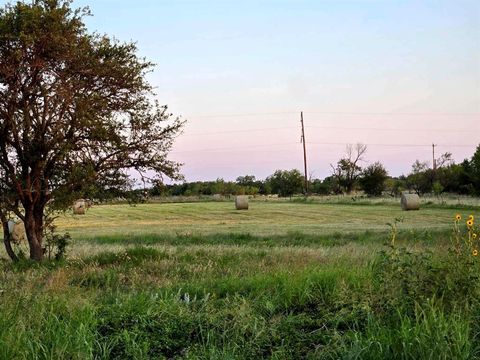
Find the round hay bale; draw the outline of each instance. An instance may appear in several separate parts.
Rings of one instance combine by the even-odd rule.
[[[414,210],[419,210],[420,208],[420,199],[418,195],[416,194],[402,194],[401,199],[401,206],[403,211]]]
[[[76,215],[85,215],[87,205],[85,201],[86,200],[80,199],[76,201],[73,206],[73,213]]]
[[[239,195],[235,197],[235,206],[237,210],[248,210],[249,206],[248,197],[247,195]]]
[[[11,238],[13,242],[18,244],[24,242],[26,239],[25,228],[23,222],[19,220],[17,221],[12,219],[8,221],[8,227]]]

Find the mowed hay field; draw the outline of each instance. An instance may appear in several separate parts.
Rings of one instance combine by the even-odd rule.
[[[404,217],[404,229],[440,229],[451,228],[451,219],[456,210],[441,208],[428,208],[417,211],[403,212],[398,205],[342,205],[336,204],[273,202],[251,202],[249,211],[236,211],[232,202],[198,202],[194,203],[140,204],[135,206],[123,205],[114,205],[96,206],[90,209],[85,216],[66,216],[58,219],[57,224],[60,231],[69,231],[75,239],[95,238],[107,236],[136,236],[162,234],[184,234],[249,233],[253,235],[279,235],[297,231],[310,234],[341,232],[355,232],[369,230],[387,230],[386,223],[391,222],[396,218]]]
[[[448,252],[451,242],[454,214],[479,216],[477,208],[429,206],[418,211],[401,212],[399,204],[340,204],[252,201],[248,211],[235,211],[233,202],[212,202],[95,206],[84,216],[62,216],[57,219],[58,231],[69,231],[73,239],[65,261],[41,264],[1,262],[0,282],[0,359],[294,359],[423,359],[473,359],[480,355],[479,325],[480,307],[477,302],[476,258],[467,256],[452,262]],[[391,240],[389,223],[400,217],[394,250],[386,246]]]

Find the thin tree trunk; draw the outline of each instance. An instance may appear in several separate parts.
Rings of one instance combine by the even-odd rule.
[[[3,231],[3,240],[6,251],[9,257],[15,262],[19,260],[12,248],[11,242],[11,238],[8,226],[8,221],[3,221],[2,219]]]

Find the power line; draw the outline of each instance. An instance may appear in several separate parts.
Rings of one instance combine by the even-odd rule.
[[[200,149],[186,150],[172,151],[171,154],[186,153],[191,153],[223,151],[241,150],[243,151],[252,149],[256,149],[266,147],[278,146],[291,145],[299,145],[295,141],[290,143],[281,143],[258,145],[254,145],[246,147],[235,147],[213,148]],[[361,143],[368,146],[398,147],[431,147],[431,144],[392,144],[370,143]],[[342,146],[346,146],[350,142],[306,142],[306,144],[313,145],[325,145]],[[435,144],[436,147],[475,147],[478,145],[472,145],[462,144],[458,145],[454,144]],[[277,150],[267,150],[263,152],[278,152],[284,149],[279,149]]]
[[[397,147],[430,147],[433,145],[429,144],[389,144],[369,143],[365,143],[361,143],[368,146],[376,146]],[[339,143],[329,142],[308,142],[308,144],[317,145],[346,145],[349,143],[345,143],[337,142]],[[450,147],[474,147],[478,145],[473,145],[461,144],[457,145],[453,144],[435,144],[435,146]]]
[[[355,130],[378,131],[400,131],[433,132],[437,132],[460,133],[465,133],[480,132],[480,129],[463,130],[451,129],[437,129],[431,128],[427,129],[417,128],[410,128],[406,129],[396,128],[382,128],[374,127],[376,128],[368,127],[358,127],[354,128],[350,127],[341,127],[319,126],[307,126],[307,128],[329,129],[336,130]]]
[[[480,129],[460,130],[454,129],[428,128],[410,128],[406,129],[396,128],[365,127],[348,127],[326,126],[321,126],[309,125],[304,128],[311,129],[340,130],[353,131],[361,130],[370,131],[405,131],[428,132],[437,132],[460,133],[465,133],[480,132]],[[181,136],[199,136],[216,135],[234,133],[243,133],[264,131],[268,131],[287,130],[295,129],[297,128],[288,126],[286,127],[277,127],[259,128],[237,129],[221,131],[212,132],[192,133],[187,133]]]
[[[232,133],[243,133],[247,132],[268,131],[272,131],[290,129],[296,129],[296,127],[278,127],[272,128],[261,128],[241,129],[229,130],[214,132],[196,133],[184,134],[181,136],[197,136],[214,135]]]
[[[247,113],[225,114],[212,114],[196,115],[192,115],[189,117],[194,118],[215,118],[236,117],[251,117],[262,116],[279,115],[292,114],[296,114],[299,112],[293,112],[287,111],[285,112],[269,112],[251,113]]]
[[[479,145],[459,144],[435,144],[436,147],[466,147],[464,148],[471,147],[476,147]]]
[[[348,112],[330,111],[332,112],[324,111],[304,111],[304,114],[311,114],[334,115],[370,115],[393,116],[456,116],[475,116],[480,117],[480,113],[471,113],[467,112],[463,113],[451,112]],[[282,111],[280,112],[269,112],[247,113],[214,114],[205,114],[191,115],[186,117],[195,118],[207,118],[242,117],[270,116],[273,115],[285,115],[298,114],[298,111]]]
[[[277,161],[251,161],[247,163],[239,163],[235,162],[235,164],[215,163],[208,163],[191,166],[189,167],[192,168],[218,168],[216,167],[223,168],[234,168],[238,166],[243,166],[264,165],[274,165],[278,164],[280,165],[285,163],[286,162],[282,159],[278,159]],[[288,160],[293,162],[296,160]]]
[[[466,113],[444,112],[334,112],[312,111],[308,111],[304,113],[313,114],[321,114],[326,115],[330,114],[335,115],[369,115],[402,116],[479,116],[480,118],[480,113]]]
[[[193,152],[202,152],[219,151],[240,150],[245,150],[254,148],[258,148],[276,146],[293,145],[293,144],[297,145],[298,144],[295,142],[290,143],[278,143],[274,144],[254,145],[246,147],[236,147],[214,148],[201,149],[191,150],[182,150],[169,152],[172,154],[178,153]]]
[[[437,128],[431,128],[427,129],[415,128],[402,129],[398,128],[366,127],[349,127],[327,126],[317,126],[313,125],[305,128],[322,129],[329,129],[353,131],[357,130],[378,131],[413,131],[461,133],[470,133],[480,131],[476,129],[464,130]],[[297,127],[275,127],[236,129],[221,131],[197,133],[186,134],[183,136],[197,136],[216,135],[234,133],[242,133],[268,131],[287,130],[294,129]],[[237,147],[210,148],[193,150],[182,150],[174,151],[171,153],[208,152],[223,151],[242,150],[242,151],[267,147],[288,145],[292,145],[296,143],[279,143],[275,144],[267,144]],[[383,143],[367,143],[364,145],[371,146],[394,147],[424,147],[431,146],[431,144],[407,144],[403,143],[399,144]],[[218,115],[211,115],[211,117],[232,116],[256,116],[276,114],[295,114],[292,112],[273,112],[271,113],[250,113],[240,114]],[[338,112],[334,114],[361,114],[403,115],[407,114],[414,115],[425,115],[429,113],[356,113]],[[307,142],[303,142],[314,145],[346,145],[346,142]],[[440,144],[437,146],[446,147],[474,147],[477,145],[457,144]],[[318,114],[333,114],[332,112],[308,112]],[[443,115],[460,115],[459,113],[443,113]],[[475,113],[464,113],[463,115],[480,115]],[[434,113],[437,115],[440,113]]]

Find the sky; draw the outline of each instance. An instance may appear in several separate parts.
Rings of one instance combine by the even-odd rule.
[[[223,179],[231,180],[241,175],[252,174],[261,180],[278,169],[303,169],[303,152],[300,140],[300,111],[304,114],[309,177],[322,178],[331,174],[331,165],[343,156],[348,143],[365,143],[368,147],[364,166],[380,160],[393,177],[408,173],[415,159],[432,161],[432,142],[437,154],[451,152],[457,162],[471,157],[480,140],[480,1],[412,1],[374,0],[330,1],[244,0],[240,1],[126,0],[73,0],[74,7],[88,6],[94,15],[85,19],[88,29],[112,36],[122,41],[136,41],[140,55],[155,63],[154,72],[148,75],[160,103],[168,105],[171,112],[187,120],[183,135],[178,138],[170,155],[171,159],[183,163],[182,172],[188,181]]]

